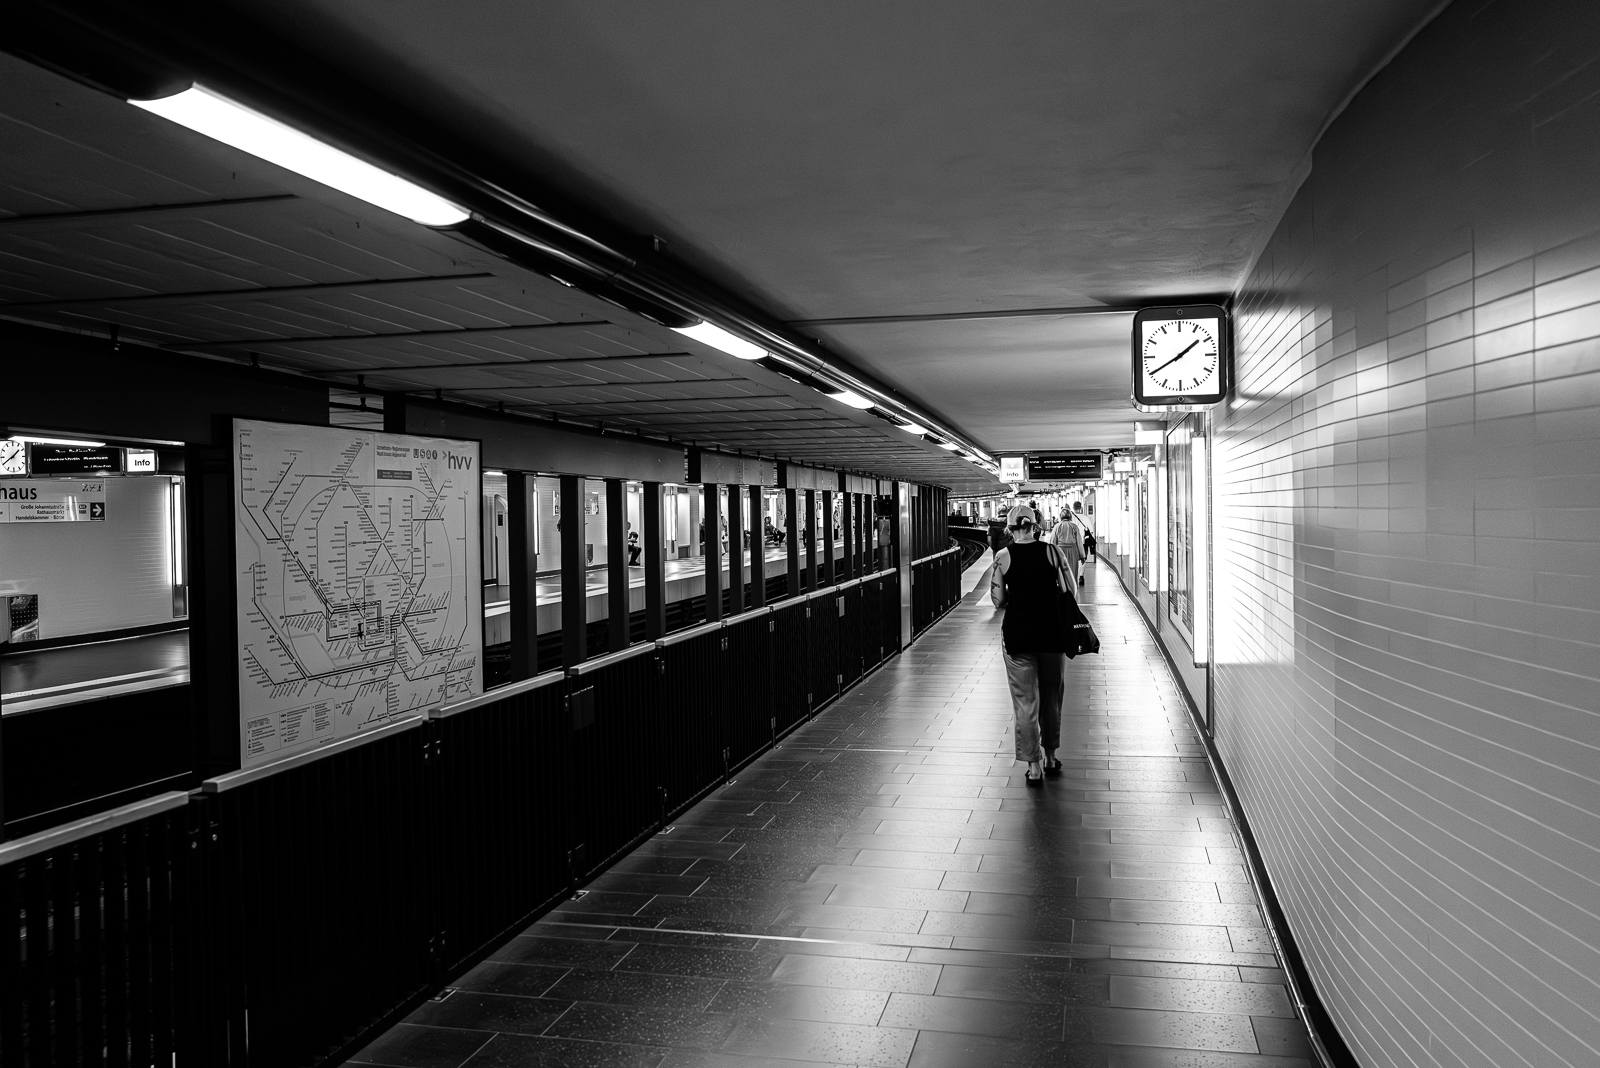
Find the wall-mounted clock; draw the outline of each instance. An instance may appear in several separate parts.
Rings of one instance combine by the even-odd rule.
[[[1230,325],[1226,310],[1216,304],[1146,308],[1136,313],[1133,326],[1133,401],[1140,410],[1193,410],[1222,402],[1231,385],[1232,358]]]
[[[0,439],[0,476],[27,475],[26,443],[12,439]]]

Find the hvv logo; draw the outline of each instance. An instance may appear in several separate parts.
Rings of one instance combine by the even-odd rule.
[[[469,456],[459,456],[448,451],[445,453],[449,468],[454,469],[471,470],[473,463],[473,458]]]

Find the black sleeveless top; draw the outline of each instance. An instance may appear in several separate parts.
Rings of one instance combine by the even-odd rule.
[[[1051,560],[1046,544],[1037,541],[1024,544],[1014,543],[1007,547],[1011,562],[1004,575],[1005,611],[1002,627],[1004,647],[1011,654],[1059,653],[1063,650],[1056,604],[1058,593],[1057,569]]]

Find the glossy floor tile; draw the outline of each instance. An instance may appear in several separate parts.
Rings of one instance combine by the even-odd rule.
[[[978,580],[959,606],[901,655],[566,904],[510,942],[349,1063],[402,1068],[515,1065],[801,1068],[806,1065],[939,1066],[1081,1065],[1099,1068],[1191,1064],[1267,1068],[1309,1065],[1309,1048],[1266,934],[1227,816],[1166,664],[1110,570],[1093,567],[1082,600],[1102,639],[1102,654],[1071,661],[1060,776],[1030,790],[1011,756],[1012,721],[1000,651],[1000,622]]]

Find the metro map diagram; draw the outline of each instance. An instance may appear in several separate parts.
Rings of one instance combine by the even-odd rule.
[[[320,745],[482,691],[482,614],[478,530],[481,490],[478,443],[362,431],[235,420],[236,545],[242,765],[246,767]]]

